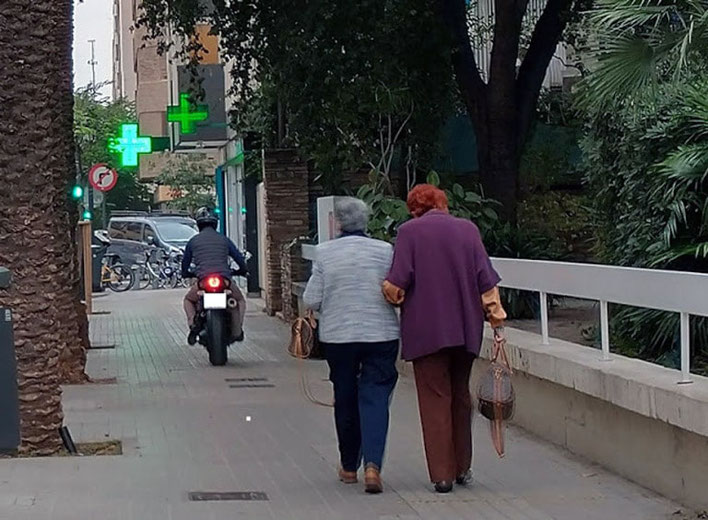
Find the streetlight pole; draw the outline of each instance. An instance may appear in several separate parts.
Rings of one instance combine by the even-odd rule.
[[[91,59],[87,62],[91,66],[92,72],[92,79],[91,88],[94,98],[97,94],[96,83],[96,66],[98,62],[95,58],[95,39],[92,39],[87,41],[89,42],[91,47]],[[88,210],[92,217],[94,210],[94,191],[92,186],[90,182],[87,183],[88,195]]]
[[[91,44],[91,58],[88,62],[92,69],[92,90],[96,93],[96,72],[95,68],[98,62],[95,58],[95,45],[96,39],[92,39],[87,41]]]

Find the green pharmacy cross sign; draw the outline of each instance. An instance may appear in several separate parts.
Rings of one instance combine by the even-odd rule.
[[[118,153],[121,157],[120,161],[122,167],[133,167],[138,166],[138,158],[139,154],[148,154],[152,152],[152,138],[138,135],[138,124],[123,124],[121,127],[121,136],[113,138],[109,140],[109,150]]]
[[[180,95],[180,104],[176,106],[167,106],[167,121],[174,123],[180,123],[181,133],[186,134],[191,134],[196,132],[196,123],[207,120],[209,116],[208,105],[197,105],[190,102],[189,95],[184,93]]]

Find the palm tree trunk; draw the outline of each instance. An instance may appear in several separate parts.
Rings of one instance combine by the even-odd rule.
[[[70,344],[79,344],[78,327],[65,325],[76,318],[74,300],[69,257],[73,254],[67,207],[69,179],[73,178],[74,160],[72,118],[72,0],[5,0],[0,11],[0,59],[3,69],[0,79],[0,104],[3,108],[3,123],[0,128],[0,264],[10,267],[14,274],[14,284],[8,292],[0,292],[0,304],[13,308],[15,320],[15,343],[18,366],[22,437],[22,451],[43,454],[55,453],[62,446],[58,431],[63,421],[60,380],[60,357]]]

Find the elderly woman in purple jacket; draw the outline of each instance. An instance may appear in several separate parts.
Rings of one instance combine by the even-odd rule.
[[[493,267],[482,242],[478,228],[470,221],[449,216],[447,197],[443,191],[429,185],[419,185],[408,196],[408,209],[415,218],[400,228],[395,247],[393,265],[384,285],[384,294],[390,302],[401,306],[402,356],[413,363],[427,460],[430,476],[437,492],[446,493],[452,490],[454,480],[461,486],[469,482],[472,451],[471,425],[472,409],[469,381],[473,361],[480,353],[485,317],[500,335],[506,315],[501,305],[497,285],[501,279]]]

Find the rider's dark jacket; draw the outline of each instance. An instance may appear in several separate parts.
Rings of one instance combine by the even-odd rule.
[[[229,238],[217,232],[214,228],[207,226],[189,241],[184,252],[181,269],[184,278],[194,274],[200,279],[210,275],[219,275],[230,278],[232,274],[229,264],[229,256],[238,264],[240,272],[244,274],[247,270],[246,260],[243,255]],[[196,268],[193,274],[190,269],[192,262]]]

